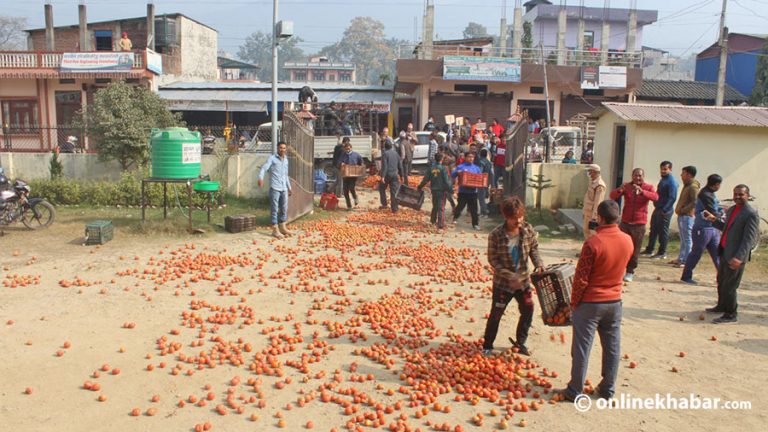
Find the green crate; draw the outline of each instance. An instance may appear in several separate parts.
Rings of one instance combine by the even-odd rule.
[[[96,220],[86,224],[85,233],[85,245],[103,244],[113,239],[113,226],[112,221],[104,220]]]

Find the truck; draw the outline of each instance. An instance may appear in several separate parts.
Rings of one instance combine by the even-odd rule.
[[[328,177],[328,181],[335,181],[335,171],[332,165],[333,150],[339,141],[336,136],[314,136],[314,163],[316,169],[322,169]],[[371,163],[373,160],[373,149],[378,148],[377,139],[374,135],[344,135],[340,138],[348,137],[354,151],[360,154],[366,163]]]

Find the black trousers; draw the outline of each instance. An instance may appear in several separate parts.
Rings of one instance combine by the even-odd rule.
[[[474,226],[480,225],[479,224],[477,193],[468,193],[458,192],[458,202],[456,207],[454,210],[453,220],[457,220],[460,216],[465,207],[467,207],[470,213],[472,224]]]
[[[717,308],[723,310],[726,315],[737,315],[737,288],[739,287],[745,268],[745,264],[742,264],[738,269],[734,270],[730,268],[727,261],[721,257],[718,268],[717,277],[717,287],[718,297]]]
[[[432,208],[431,213],[430,220],[432,224],[436,224],[438,228],[445,228],[445,205],[449,192],[445,191],[432,191]]]
[[[493,345],[497,335],[501,319],[507,306],[513,298],[517,301],[520,315],[517,326],[516,333],[516,341],[518,344],[525,345],[532,322],[534,307],[532,289],[520,290],[513,293],[504,290],[494,285],[492,293],[492,305],[489,317],[486,324],[483,346],[484,349],[493,349]]]
[[[352,207],[350,199],[350,193],[354,200],[356,204],[358,200],[355,188],[357,180],[357,177],[344,177],[343,180],[343,193],[346,201],[347,209]]]
[[[652,254],[658,237],[659,242],[658,255],[665,255],[668,243],[671,218],[674,212],[666,214],[659,209],[655,209],[652,214],[651,219],[651,224],[648,244],[644,252]]]

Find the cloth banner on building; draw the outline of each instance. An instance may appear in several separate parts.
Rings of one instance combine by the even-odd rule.
[[[491,57],[449,56],[443,57],[443,79],[452,80],[498,81],[505,82],[521,82],[521,60],[513,58]]]
[[[589,66],[587,67],[582,67],[581,72],[581,89],[599,89],[599,81],[598,77],[599,71],[597,66]]]
[[[154,51],[150,49],[146,49],[147,69],[159,75],[162,75],[162,56]]]
[[[122,72],[131,71],[134,61],[134,52],[78,52],[76,53],[63,53],[61,64],[60,71],[65,72],[82,72],[87,71],[110,72]]]
[[[625,89],[627,82],[627,68],[624,66],[599,66],[599,87],[605,89]]]

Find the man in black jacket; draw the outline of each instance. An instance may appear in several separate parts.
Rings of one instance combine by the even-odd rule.
[[[707,211],[702,212],[704,217],[723,233],[719,244],[720,262],[717,275],[718,291],[718,301],[716,307],[707,309],[707,312],[723,313],[722,316],[713,320],[715,324],[737,322],[737,296],[736,291],[739,286],[747,262],[751,257],[751,251],[759,238],[759,218],[757,210],[749,205],[749,187],[743,184],[738,184],[733,191],[733,200],[735,205],[728,209],[723,219]]]
[[[384,146],[384,151],[381,160],[381,182],[379,186],[381,209],[387,209],[387,204],[386,189],[389,185],[390,193],[391,209],[394,214],[398,211],[398,205],[396,197],[399,187],[399,177],[403,172],[403,166],[400,157],[395,151],[391,142],[387,141]]]

